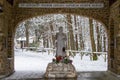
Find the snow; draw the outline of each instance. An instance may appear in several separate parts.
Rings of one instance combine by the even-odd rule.
[[[30,36],[29,39],[29,43],[32,43],[34,41],[35,37],[36,36]],[[26,37],[18,37],[20,38],[16,39],[18,41],[26,41]]]
[[[53,55],[49,55],[45,53],[36,52],[28,51],[22,51],[24,52],[20,51],[15,51],[15,71],[45,71],[48,63],[51,62],[51,61],[54,56]]]
[[[81,71],[107,71],[107,62],[105,62],[103,57],[101,56],[100,55],[97,61],[91,61],[89,56],[84,56],[82,60],[81,60],[79,55],[76,55],[74,59],[73,57],[73,64],[78,72]]]
[[[26,41],[26,37],[21,37],[16,40],[20,41]]]
[[[48,52],[42,52],[44,53],[40,52],[36,52],[28,51],[23,50],[25,51],[19,50],[15,50],[15,70],[16,72],[19,71],[17,72],[22,71],[27,71],[25,72],[31,71],[35,71],[33,72],[37,71],[45,73],[46,69],[48,63],[52,62],[52,58],[53,59],[55,54],[49,53],[48,55]],[[77,72],[82,71],[106,71],[107,69],[107,61],[105,62],[103,57],[101,56],[100,55],[97,61],[91,61],[89,57],[90,56],[84,56],[82,60],[81,61],[81,57],[78,53],[74,58],[72,56],[71,59],[73,60],[73,64],[75,67]]]

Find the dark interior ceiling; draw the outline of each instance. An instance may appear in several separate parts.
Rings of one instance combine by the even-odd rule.
[[[109,0],[110,7],[115,1],[118,1],[116,0]]]
[[[6,0],[12,5],[13,5],[14,1],[15,0]]]
[[[0,5],[0,13],[3,12],[3,8],[1,4]]]
[[[115,1],[118,1],[116,0],[109,0],[110,7]],[[14,1],[15,0],[6,0],[12,5],[13,5]]]

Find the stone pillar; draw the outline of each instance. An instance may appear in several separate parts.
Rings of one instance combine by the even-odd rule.
[[[109,70],[113,72],[118,75],[120,75],[120,0],[116,1],[111,7],[110,14],[110,24],[109,28],[110,32],[110,44],[109,47],[110,45],[109,52],[110,50],[109,59]]]
[[[8,47],[8,51],[6,52],[8,52],[7,57],[8,57],[8,61],[9,65],[7,66],[9,66],[8,70],[9,68],[9,73],[15,72],[14,71],[14,40],[13,33],[13,29],[9,29],[8,32],[8,45],[7,43]]]
[[[5,15],[1,14],[0,17],[0,77],[5,75],[6,73],[6,60],[7,62],[6,58],[7,59],[4,47],[6,46],[4,46],[5,44],[4,38],[5,36],[3,32],[2,32],[4,24],[4,17],[3,16]]]
[[[5,73],[5,69],[6,67],[4,63],[5,63],[4,58],[5,60],[4,55],[5,57],[3,46],[3,33],[0,33],[0,75],[4,75]]]
[[[10,28],[8,31],[8,58],[11,58],[13,56],[12,54],[13,50],[12,52],[13,46],[12,41],[14,41],[14,39],[12,37],[12,30]]]
[[[116,57],[116,66],[117,74],[120,75],[120,22],[116,25],[118,25],[116,31],[116,41],[115,39],[116,43],[115,49]]]
[[[11,53],[13,56],[13,40],[14,42],[13,37],[13,31],[12,33],[13,28],[11,27],[13,27],[12,18],[12,7],[8,2],[4,0],[4,4],[3,6],[4,10],[3,11],[0,15],[0,31],[4,31],[2,32],[0,32],[0,49],[1,47],[0,52],[0,78],[3,77],[7,76],[8,75],[13,72],[14,67],[14,63],[13,65],[14,61],[14,57],[12,56],[11,58]],[[9,43],[12,42],[11,44]],[[10,50],[10,54],[9,52]]]
[[[8,66],[9,66],[7,57],[6,46],[6,38],[3,32],[0,31],[0,78],[5,76],[9,74]]]
[[[109,55],[109,60],[108,58],[109,62],[109,69],[114,72],[115,65],[114,64],[115,59],[114,46],[115,46],[114,41],[114,20],[112,19],[110,20],[109,33],[110,31],[109,38],[110,42],[109,46],[109,50],[110,54]]]

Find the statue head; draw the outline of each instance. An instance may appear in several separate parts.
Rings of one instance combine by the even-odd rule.
[[[59,32],[63,32],[63,27],[59,27]]]

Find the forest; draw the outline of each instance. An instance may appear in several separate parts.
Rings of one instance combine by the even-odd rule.
[[[77,15],[69,14],[48,14],[50,15],[39,16],[29,19],[19,24],[19,25],[16,30],[15,39],[16,41],[18,38],[22,38],[25,37],[26,39],[26,47],[38,47],[43,46],[45,48],[50,48],[54,49],[55,47],[55,36],[58,31],[59,27],[63,27],[64,32],[67,36],[67,45],[66,50],[73,51],[73,52],[77,51],[80,52],[78,51],[101,52],[107,52],[108,50],[108,39],[107,32],[104,25],[98,21],[92,18]],[[93,60],[97,60],[97,56],[99,56],[95,53],[93,53],[92,58]],[[35,37],[35,38],[32,43],[29,42],[30,37]]]

